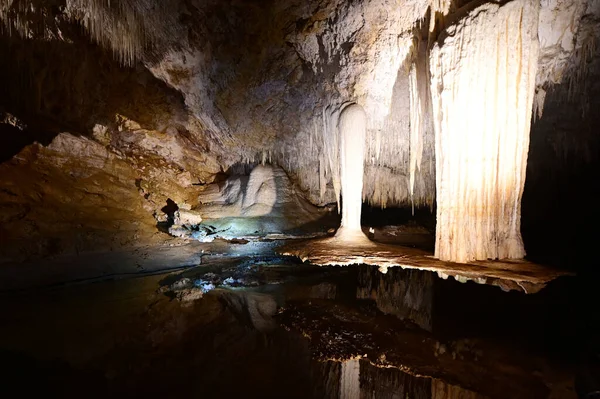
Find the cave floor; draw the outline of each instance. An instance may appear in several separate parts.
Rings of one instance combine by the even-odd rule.
[[[354,241],[343,240],[335,236],[317,239],[292,241],[279,248],[278,252],[284,255],[299,257],[303,261],[316,265],[342,266],[356,264],[366,264],[379,267],[379,270],[385,273],[389,267],[398,267],[430,271],[435,273],[442,278],[454,277],[458,282],[473,281],[477,283],[497,286],[507,291],[514,290],[529,293],[537,293],[550,282],[562,276],[570,275],[570,273],[530,262],[526,260],[502,260],[478,261],[466,263],[458,263],[442,261],[434,258],[432,253],[422,249],[371,241],[365,237]]]
[[[507,293],[490,286],[439,279],[430,271],[391,269],[384,275],[368,265],[332,269],[301,263],[298,259],[275,254],[273,250],[239,252],[243,246],[230,247],[226,252],[204,255],[202,265],[161,274],[142,274],[127,278],[0,293],[0,352],[4,360],[0,377],[0,391],[9,393],[14,387],[24,394],[35,393],[64,397],[172,397],[182,395],[194,397],[337,398],[349,385],[360,383],[361,397],[467,398],[575,398],[575,381],[579,356],[588,350],[580,334],[578,312],[565,311],[570,306],[581,310],[572,292],[581,292],[577,287],[551,285],[538,294]]]

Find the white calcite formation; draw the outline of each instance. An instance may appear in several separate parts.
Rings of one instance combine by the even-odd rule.
[[[306,217],[318,213],[315,207],[303,198],[301,194],[294,188],[285,172],[280,168],[269,165],[258,165],[252,169],[249,175],[233,175],[223,182],[208,185],[199,196],[201,214],[208,219],[213,219],[227,217],[250,217],[273,216],[278,217],[291,216],[295,213],[298,218],[302,213]]]
[[[343,109],[341,114],[339,123],[341,172],[341,192],[343,201],[341,226],[337,234],[341,236],[358,234],[362,236],[361,225],[362,191],[363,187],[364,163],[364,152],[367,120],[366,115],[362,107],[356,104],[352,104]]]
[[[334,128],[338,117],[337,110],[347,101],[359,102],[368,116],[365,162],[365,183],[362,199],[376,206],[390,206],[410,203],[408,163],[409,154],[408,143],[408,100],[406,68],[405,62],[411,53],[415,23],[426,16],[430,0],[420,0],[400,2],[387,0],[372,0],[358,3],[335,1],[314,8],[317,12],[313,17],[307,16],[306,27],[293,32],[287,36],[301,60],[312,68],[312,72],[325,84],[319,87],[320,94],[313,112],[302,116],[305,120],[298,128],[293,146],[281,146],[277,142],[272,152],[276,158],[284,157],[286,169],[292,170],[302,186],[317,195],[311,198],[317,201],[331,200],[334,195],[339,199],[340,181],[337,156],[338,150]],[[430,185],[418,175],[418,205],[432,205],[435,195],[433,179],[429,179]]]
[[[258,165],[252,172],[249,177],[243,197],[242,202],[242,210],[244,216],[265,216],[270,214],[273,210],[278,200],[289,200],[290,193],[278,193],[278,182],[280,186],[284,185],[286,189],[290,189],[292,185],[276,181],[274,169],[270,166]],[[282,172],[279,168],[279,181],[287,178]]]
[[[174,224],[179,225],[183,225],[194,226],[199,225],[202,221],[202,216],[198,211],[182,209],[181,208],[175,212]]]
[[[448,34],[432,49],[430,59],[432,99],[436,142],[437,207],[436,256],[442,260],[462,262],[487,259],[522,258],[525,254],[520,232],[521,201],[525,180],[538,54],[537,28],[539,3],[533,0],[515,0],[504,5],[488,4],[478,8],[447,30]]]
[[[213,226],[219,231],[218,235],[228,238],[235,238],[270,234],[297,233],[302,230],[304,226],[313,224],[319,219],[329,214],[329,210],[325,208],[317,208],[304,198],[301,192],[294,187],[283,169],[269,165],[256,165],[249,174],[232,175],[225,181],[208,185],[200,194],[198,198],[200,204],[196,210],[202,215],[204,225]],[[316,225],[323,229],[322,223]]]
[[[7,93],[0,105],[0,125],[16,128],[2,113],[3,106],[32,129],[72,132],[90,152],[105,148],[130,166],[126,189],[138,196],[150,222],[153,215],[165,218],[161,211],[167,199],[201,210],[202,219],[210,214],[249,218],[295,214],[281,209],[296,206],[313,213],[307,201],[288,201],[286,191],[270,184],[284,174],[313,205],[335,204],[349,210],[348,198],[343,198],[341,149],[345,143],[339,135],[340,112],[348,102],[360,104],[367,115],[362,176],[361,200],[375,206],[438,207],[437,257],[460,262],[475,259],[523,257],[524,253],[519,232],[520,198],[523,189],[532,108],[539,118],[555,84],[569,86],[565,101],[584,91],[600,34],[600,3],[596,0],[483,1],[415,0],[289,0],[257,2],[210,0],[123,0],[68,0],[58,9],[45,0],[0,1],[0,29]],[[260,185],[241,186],[242,180],[234,176],[218,190],[214,204],[195,195],[235,164],[272,164],[275,180],[255,173]],[[121,198],[113,181],[93,200],[102,205]],[[585,142],[566,132],[556,151],[566,152],[577,143],[591,154]],[[17,199],[9,194],[1,194],[0,207],[9,209]],[[43,190],[34,186],[22,197],[35,199]],[[47,225],[56,225],[58,212],[49,212]],[[590,110],[590,101],[582,99],[583,110]],[[26,168],[15,164],[16,174]]]

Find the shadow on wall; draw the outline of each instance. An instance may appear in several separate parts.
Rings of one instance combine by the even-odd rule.
[[[37,141],[46,145],[60,132],[68,131],[81,134],[90,133],[95,123],[114,124],[116,113],[135,120],[146,128],[160,130],[176,117],[185,115],[185,105],[182,95],[155,77],[141,65],[134,67],[122,67],[110,54],[82,37],[74,37],[72,42],[24,40],[16,36],[10,38],[0,35],[0,87],[4,88],[0,102],[0,162],[9,159],[27,145]],[[22,128],[18,129],[3,121],[7,112],[22,121]]]
[[[175,214],[179,209],[179,208],[175,202],[169,198],[166,200],[166,204],[161,210],[167,217],[167,221],[171,226],[174,222],[175,218]]]

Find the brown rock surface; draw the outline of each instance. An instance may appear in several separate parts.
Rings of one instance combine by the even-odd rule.
[[[309,1],[175,0],[159,3],[140,0],[116,3],[94,2],[97,7],[86,13],[86,1],[67,1],[64,7],[48,1],[5,2],[0,7],[0,86],[6,88],[0,101],[0,127],[2,171],[2,253],[23,256],[133,244],[137,240],[150,240],[155,232],[153,215],[160,220],[167,199],[197,211],[197,195],[221,173],[236,165],[272,164],[281,167],[314,205],[334,203],[338,176],[334,131],[338,107],[349,100],[362,104],[368,115],[364,200],[376,206],[408,205],[431,206],[435,200],[434,144],[429,115],[422,115],[422,137],[416,140],[411,129],[411,104],[428,96],[408,96],[411,87],[423,87],[425,54],[430,46],[484,1],[433,2],[428,0]],[[598,2],[554,0],[540,2],[538,36],[540,48],[534,108],[539,115],[547,92],[552,110],[563,109],[551,89],[554,84],[590,96],[598,90],[587,83],[598,69],[594,44],[600,30]],[[550,131],[558,151],[581,150],[593,160],[598,145],[592,129],[575,129],[575,134],[562,126],[555,135],[551,115],[531,142],[544,143]],[[45,148],[61,132],[69,132],[78,139],[65,145],[62,138]],[[581,119],[575,106],[567,111],[575,120]],[[35,141],[42,143],[26,149],[16,158],[10,159]],[[590,110],[590,101],[582,100],[582,106]]]
[[[169,152],[163,157],[146,150],[143,157],[134,145],[120,147],[129,153],[125,154],[114,147],[104,146],[88,138],[61,133],[46,147],[36,144],[29,146],[11,160],[0,165],[0,194],[2,255],[4,259],[26,259],[31,257],[54,255],[64,252],[77,253],[94,249],[114,249],[158,242],[160,238],[153,215],[160,213],[168,197],[180,203],[195,202],[198,190],[191,185],[189,179],[177,179],[181,172]],[[138,131],[134,134],[142,141],[152,139],[157,132]],[[183,151],[182,147],[172,147]]]

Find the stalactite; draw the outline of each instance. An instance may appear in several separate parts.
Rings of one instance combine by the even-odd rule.
[[[391,205],[404,203],[410,195],[408,188],[409,185],[407,176],[401,171],[379,166],[366,165],[364,173],[364,185],[363,196],[366,201],[373,204],[377,204],[383,209]]]
[[[174,3],[169,0],[160,2],[132,0],[123,0],[118,2],[107,0],[67,0],[66,12],[80,22],[89,33],[92,39],[107,48],[111,49],[119,61],[125,65],[131,65],[141,58],[146,47],[172,35],[175,22],[173,17]]]
[[[568,73],[568,85],[569,87],[567,100],[574,101],[575,97],[587,94],[586,85],[588,81],[588,67],[596,52],[597,48],[597,41],[595,31],[590,31],[580,32],[578,38],[581,43],[579,47],[574,52],[571,63],[572,67]],[[584,116],[589,107],[589,101],[587,98],[582,103],[582,116]]]
[[[325,200],[325,196],[327,188],[326,168],[325,159],[323,153],[324,152],[320,152],[319,157],[319,195],[320,201],[322,204]]]
[[[335,193],[338,209],[340,209],[341,186],[340,163],[340,142],[338,126],[340,111],[344,106],[344,103],[340,106],[332,105],[332,106],[324,108],[322,112],[323,118],[322,141],[323,150]]]
[[[367,130],[365,149],[365,158],[363,190],[363,201],[384,208],[389,206],[410,205],[411,195],[409,187],[410,132],[408,70],[408,64],[399,70],[390,112],[382,130]],[[292,138],[278,143],[278,148],[273,155],[273,160],[294,176],[301,189],[305,190],[312,200],[323,204],[337,200],[339,210],[341,189],[340,168],[340,142],[338,126],[340,118],[340,111],[349,103],[330,101],[329,105],[320,109],[317,116]],[[423,147],[420,167],[415,170],[412,201],[416,207],[432,207],[435,196],[434,140],[433,129],[430,122],[428,128],[423,131]]]
[[[118,1],[102,0],[66,0],[64,10],[64,16],[81,24],[89,34],[92,40],[113,51],[115,58],[125,65],[131,65],[141,58],[146,48],[163,41],[175,39],[177,7],[175,2],[171,0],[160,1],[144,0],[122,0]],[[50,6],[42,1],[19,1],[5,0],[0,3],[0,21],[9,35],[15,34],[24,37],[31,37],[33,30],[39,31],[41,37],[47,38],[53,34],[50,24],[55,23],[53,18],[54,12],[50,11]]]
[[[437,218],[436,245],[436,257],[443,260],[465,262],[478,259],[521,258],[525,255],[520,232],[520,204],[524,185],[538,56],[537,30],[539,2],[532,0],[516,0],[503,5],[487,4],[478,8],[449,28],[446,36],[432,48],[430,60],[432,100],[436,141]]]
[[[440,26],[440,20],[442,20],[445,15],[447,15],[454,0],[430,0],[430,26],[429,28],[430,32],[435,32],[436,26]]]
[[[391,105],[382,129],[369,129],[367,136],[365,179],[363,201],[383,207],[404,205],[431,206],[435,198],[434,170],[433,166],[434,152],[433,130],[429,116],[428,83],[427,75],[419,76],[418,84],[424,87],[416,87],[417,81],[412,60],[415,56],[413,47],[413,53],[409,55],[406,61],[398,70],[392,93]],[[421,115],[419,119],[414,121],[415,115]],[[419,104],[416,99],[422,101],[423,105]],[[422,124],[415,127],[416,122]],[[427,68],[425,62],[423,68]],[[426,56],[424,51],[422,57]]]
[[[534,98],[534,106],[533,104],[534,112],[534,120],[539,120],[543,115],[544,106],[547,92],[542,88],[538,88],[536,91]]]
[[[49,6],[40,2],[5,0],[0,1],[0,33],[4,33],[9,36],[16,35],[25,38],[39,37],[46,40],[51,39],[55,29],[53,17],[48,11]]]
[[[363,192],[363,198],[366,202],[378,204],[383,208],[391,204],[396,204],[404,202],[409,198],[408,182],[401,177],[407,175],[409,148],[409,116],[408,75],[407,68],[404,64],[396,73],[396,77],[392,92],[391,104],[387,116],[384,121],[382,129],[370,128],[367,135],[365,188]]]
[[[415,200],[415,184],[417,176],[417,172],[421,169],[425,150],[428,161],[431,163],[434,151],[432,143],[433,131],[431,116],[431,96],[429,88],[429,69],[427,55],[427,46],[421,43],[417,43],[415,52],[414,61],[411,65],[409,76],[410,116],[410,159],[409,172],[410,180],[409,184],[410,190],[410,199],[414,212]],[[429,176],[433,182],[433,176],[429,175]],[[418,205],[422,201],[416,201]]]

